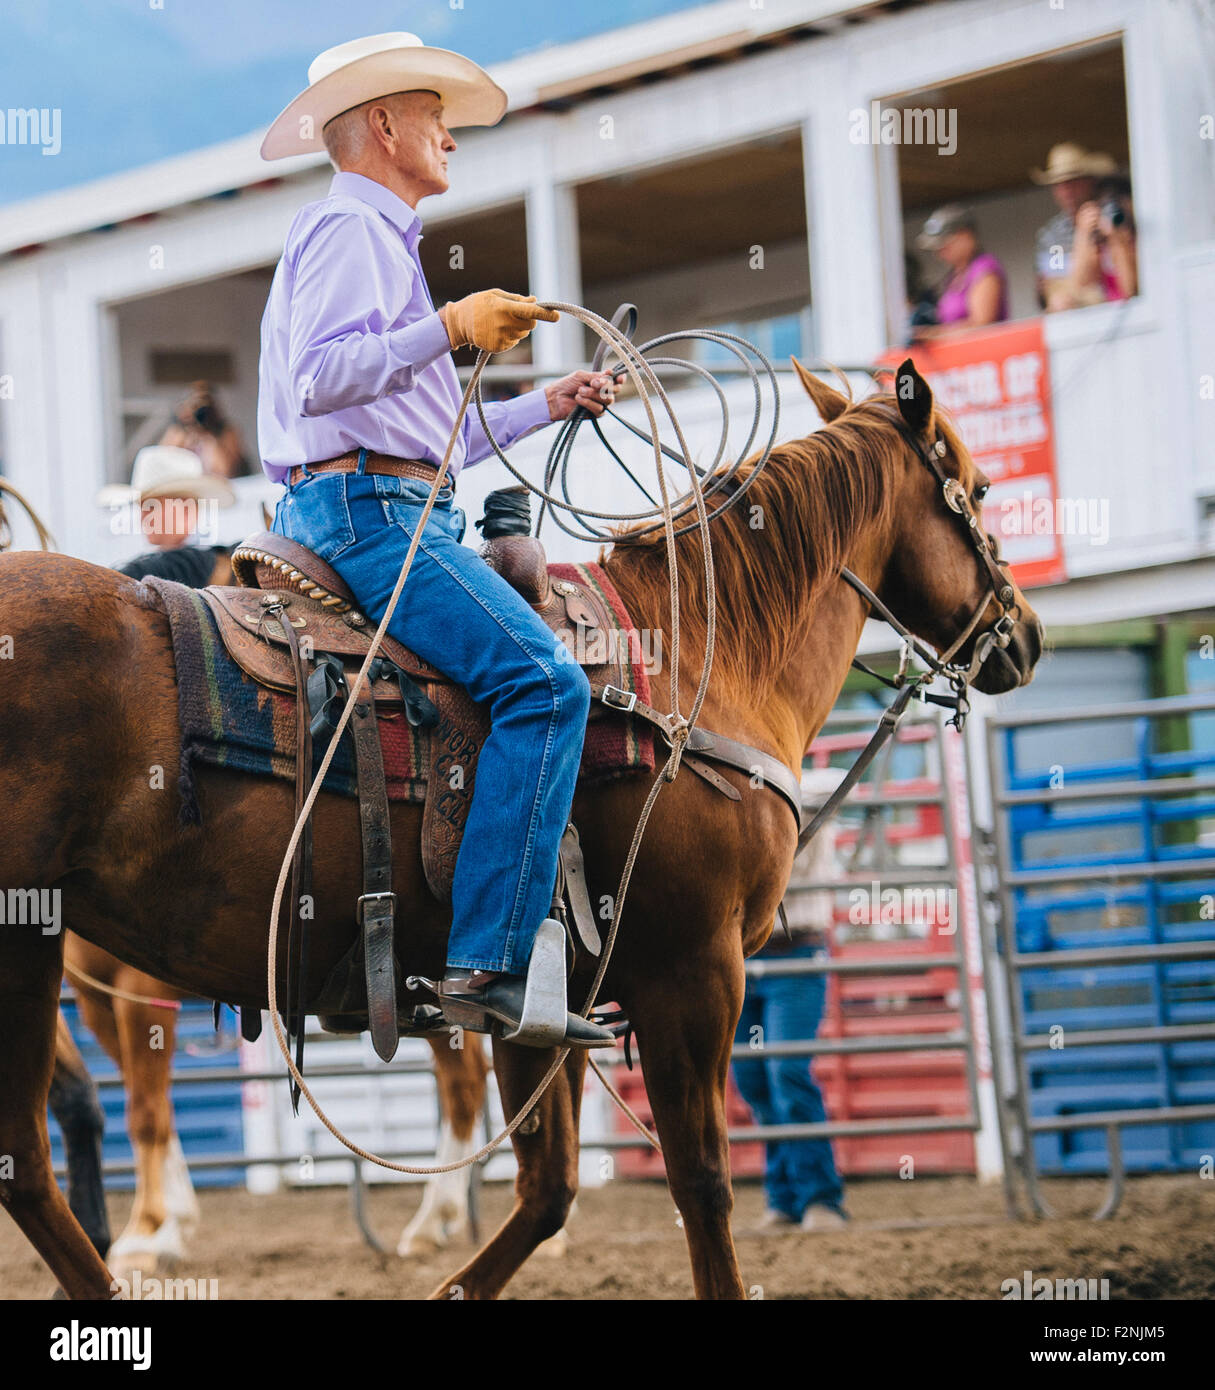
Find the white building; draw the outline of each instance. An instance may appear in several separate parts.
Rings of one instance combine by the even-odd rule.
[[[1060,492],[1111,500],[1110,539],[1099,547],[1082,535],[1065,539],[1068,581],[1033,593],[1042,616],[1066,638],[1079,625],[1159,619],[1215,606],[1215,563],[1207,514],[1215,494],[1215,36],[1204,0],[972,0],[855,4],[831,0],[722,0],[502,64],[493,73],[512,98],[500,127],[461,132],[450,193],[423,207],[427,272],[437,302],[495,284],[610,312],[626,298],[641,307],[640,338],[679,327],[731,323],[778,354],[863,365],[903,334],[904,248],[908,233],[935,204],[964,197],[977,208],[984,242],[1009,268],[1013,316],[1035,314],[1031,261],[1034,230],[1051,215],[1050,195],[1027,178],[1059,139],[1107,150],[1130,169],[1139,231],[1140,294],[1132,300],[1047,317]],[[260,133],[5,209],[0,235],[0,460],[50,524],[64,550],[112,562],[138,547],[112,534],[92,499],[101,483],[126,476],[135,448],[155,434],[191,379],[209,377],[254,454],[257,332],[270,276],[294,209],[326,190],[329,167],[315,156],[267,166],[258,159]],[[856,143],[854,120],[873,104],[954,110],[957,148]],[[570,319],[536,332],[528,349],[539,371],[584,364],[593,346]],[[509,480],[493,461],[461,480],[462,501],[472,520],[483,492]],[[785,394],[784,436],[811,428],[815,419],[795,383]],[[1147,693],[1154,656],[1136,664],[1124,694]],[[619,495],[620,483],[603,475],[592,496]],[[529,441],[517,454],[538,463],[546,446]],[[249,530],[257,518],[247,508],[231,524]],[[699,392],[687,420],[712,408]]]

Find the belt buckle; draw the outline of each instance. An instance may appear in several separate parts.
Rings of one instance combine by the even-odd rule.
[[[366,903],[375,902],[386,899],[391,900],[390,911],[395,914],[397,893],[390,891],[381,891],[376,893],[362,894],[358,897],[356,919],[360,926],[364,924]]]
[[[609,707],[627,713],[632,712],[637,702],[637,694],[607,683],[603,689],[600,696],[601,702]]]

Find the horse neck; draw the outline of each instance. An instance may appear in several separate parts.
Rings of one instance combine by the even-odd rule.
[[[791,767],[799,768],[807,748],[820,731],[837,700],[848,675],[867,615],[867,607],[848,584],[837,577],[823,584],[811,601],[800,629],[802,636],[789,645],[787,658],[772,682],[770,693],[755,715]],[[870,587],[876,589],[884,564],[885,540],[875,526],[858,535],[844,563]]]
[[[716,597],[718,623],[715,660],[701,723],[717,731],[769,747],[794,768],[800,767],[806,748],[823,725],[845,682],[864,624],[867,609],[851,587],[837,577],[820,582],[797,607],[768,670],[761,673],[756,687],[731,678],[722,656],[724,645],[736,639],[732,627],[733,615],[756,608],[754,592],[731,592],[718,583]],[[668,594],[650,583],[641,583],[624,550],[610,572],[636,626],[662,630],[665,649],[669,642],[670,615]],[[845,564],[872,588],[877,588],[889,551],[888,523],[866,519],[860,522],[846,553]],[[681,708],[687,714],[700,674],[704,640],[681,629]],[[681,574],[702,564],[698,541],[689,534],[678,542],[684,548]],[[657,700],[665,706],[667,675],[652,680]]]

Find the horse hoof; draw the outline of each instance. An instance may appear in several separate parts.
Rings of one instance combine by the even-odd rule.
[[[397,1249],[397,1255],[404,1259],[426,1259],[437,1255],[446,1242],[430,1234],[405,1232],[400,1239]]]
[[[182,1263],[183,1255],[181,1251],[172,1249],[139,1248],[133,1244],[111,1252],[107,1262],[114,1276],[130,1281],[135,1271],[139,1271],[143,1279],[173,1275]]]
[[[109,1259],[109,1266],[114,1277],[130,1282],[136,1271],[146,1280],[168,1273],[177,1266],[177,1262],[153,1251],[143,1251],[131,1250]]]
[[[567,1232],[563,1229],[541,1243],[536,1249],[536,1253],[549,1258],[558,1259],[564,1258],[568,1252],[570,1241]]]

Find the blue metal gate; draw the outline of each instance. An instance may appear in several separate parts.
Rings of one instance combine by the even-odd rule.
[[[1139,1171],[1191,1170],[1215,1148],[1215,747],[1207,740],[1214,695],[989,720],[988,740],[1002,909],[1001,944],[1007,978],[1023,1135],[1031,1138],[1032,1169],[1056,1173],[1103,1173],[1125,1167]]]

